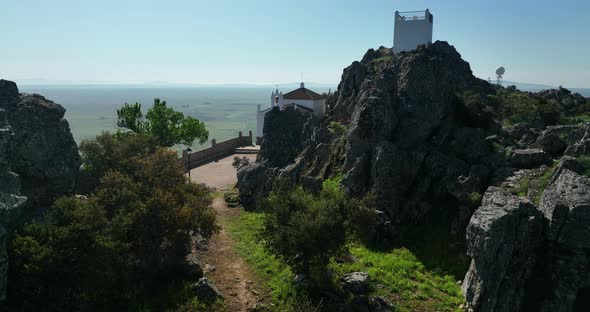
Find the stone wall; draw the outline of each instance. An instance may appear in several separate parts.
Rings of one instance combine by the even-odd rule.
[[[212,145],[211,147],[190,154],[190,163],[189,160],[189,154],[185,149],[183,152],[182,160],[184,168],[189,168],[189,162],[191,169],[212,161],[214,161],[228,156],[234,154],[235,149],[244,146],[250,146],[253,144],[252,131],[249,131],[249,136],[244,136],[240,131],[238,137],[217,143],[215,139],[212,140]]]

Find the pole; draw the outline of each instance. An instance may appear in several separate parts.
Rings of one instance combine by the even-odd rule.
[[[191,174],[191,167],[190,163],[191,157],[191,153],[192,151],[190,147],[188,147],[186,151],[187,151],[188,159],[188,165],[187,163],[188,169],[188,174],[189,180],[190,182]]]

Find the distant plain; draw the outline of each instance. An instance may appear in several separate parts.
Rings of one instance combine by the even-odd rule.
[[[168,105],[183,113],[197,118],[205,123],[210,133],[209,141],[202,145],[194,144],[193,151],[210,146],[210,140],[215,138],[218,142],[237,136],[240,130],[246,134],[251,130],[256,136],[256,112],[258,103],[264,108],[270,106],[272,87],[258,87],[243,88],[237,87],[211,87],[147,88],[96,86],[22,86],[19,91],[26,93],[38,93],[51,100],[62,105],[66,110],[66,116],[75,139],[78,144],[84,139],[92,138],[104,131],[116,131],[116,110],[125,103],[141,102],[144,114],[153,103],[154,98],[159,98],[167,101]],[[324,92],[328,90],[315,89],[316,92]],[[280,89],[285,93],[291,89]]]

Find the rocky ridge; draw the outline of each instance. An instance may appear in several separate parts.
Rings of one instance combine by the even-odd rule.
[[[6,287],[7,264],[6,243],[13,229],[21,224],[25,219],[51,204],[55,198],[74,192],[81,161],[76,144],[70,131],[68,123],[64,118],[65,108],[37,94],[23,94],[19,92],[15,82],[0,79],[0,242],[0,299],[4,298]]]
[[[387,240],[400,235],[404,226],[420,223],[433,210],[442,209],[452,225],[450,231],[459,237],[465,234],[468,255],[473,259],[463,282],[467,311],[573,311],[579,292],[589,287],[587,236],[590,228],[590,221],[587,217],[590,200],[582,167],[573,157],[590,155],[590,126],[583,122],[567,125],[520,124],[506,125],[499,120],[474,119],[460,95],[470,91],[483,97],[495,94],[500,88],[474,77],[467,62],[447,42],[436,42],[429,46],[421,46],[416,51],[392,55],[389,48],[370,49],[360,62],[354,62],[344,71],[332,104],[323,120],[291,110],[274,110],[266,115],[263,141],[258,161],[238,171],[238,186],[242,202],[247,204],[268,193],[276,179],[285,179],[314,191],[320,188],[322,179],[341,176],[343,188],[352,196],[363,196],[369,192],[375,194],[380,218],[387,227],[388,235],[379,235]],[[583,97],[561,88],[528,95],[554,104],[567,116],[574,116],[586,102]],[[527,179],[542,180],[547,173],[553,173],[541,189],[528,188],[523,195],[514,190]],[[335,130],[335,124],[345,128],[344,134]],[[477,194],[484,194],[480,203]],[[507,87],[508,92],[520,92]]]

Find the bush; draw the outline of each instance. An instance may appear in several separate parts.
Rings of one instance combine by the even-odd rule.
[[[370,239],[374,237],[374,233],[376,218],[375,210],[371,206],[373,196],[362,200],[346,198],[339,185],[338,180],[325,180],[318,196],[306,192],[300,187],[292,187],[287,183],[279,183],[262,206],[267,213],[263,235],[272,251],[278,255],[298,273],[307,273],[315,267],[322,267],[328,263],[331,257],[339,253],[345,245],[347,236],[365,239]]]
[[[497,120],[506,125],[512,125],[518,123],[526,123],[533,126],[538,127],[557,124],[561,122],[563,118],[559,108],[559,104],[555,101],[549,101],[543,98],[516,90],[508,89],[500,89],[494,94],[488,95],[470,91],[463,93],[460,98],[464,108],[467,113],[468,120],[475,126],[486,124],[493,119]]]
[[[331,132],[338,136],[342,136],[343,135],[346,133],[347,129],[345,126],[338,122],[334,121],[333,121],[329,123],[329,126],[328,126]]]
[[[150,300],[149,292],[165,287],[183,267],[186,255],[190,252],[191,234],[198,233],[209,238],[217,229],[214,210],[210,207],[212,199],[206,186],[188,183],[176,153],[162,148],[149,153],[148,140],[138,135],[114,137],[102,134],[95,140],[86,142],[87,147],[84,151],[85,165],[98,181],[94,193],[85,200],[61,198],[39,219],[32,222],[20,230],[10,245],[11,264],[9,302],[17,310],[86,310],[90,309],[125,310]],[[133,154],[130,145],[142,154]]]
[[[235,156],[232,165],[236,170],[239,170],[244,167],[248,166],[250,162],[248,158],[244,156],[242,158]]]
[[[330,257],[340,250],[345,244],[345,231],[341,203],[338,198],[334,198],[328,193],[323,191],[319,198],[305,192],[299,187],[293,190],[285,193],[272,193],[266,203],[268,214],[265,223],[264,235],[267,239],[268,246],[297,272],[302,273],[309,273],[310,267],[326,265],[329,261]]]
[[[110,170],[122,172],[133,172],[139,170],[140,160],[147,157],[152,154],[157,150],[156,142],[151,137],[144,135],[132,133],[123,133],[113,134],[108,132],[104,132],[93,139],[86,139],[81,142],[79,148],[82,157],[83,163],[80,174],[80,184],[78,193],[87,194],[94,192],[101,178]]]

